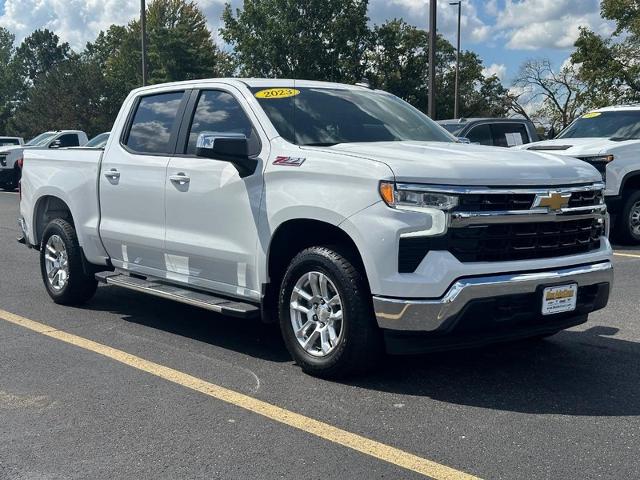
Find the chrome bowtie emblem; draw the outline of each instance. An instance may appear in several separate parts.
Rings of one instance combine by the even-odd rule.
[[[547,194],[537,194],[532,208],[546,208],[550,211],[559,211],[569,206],[569,201],[571,197],[570,193],[550,192]]]

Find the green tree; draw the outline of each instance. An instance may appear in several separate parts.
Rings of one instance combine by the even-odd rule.
[[[610,38],[605,38],[586,28],[582,28],[575,44],[576,50],[570,59],[579,67],[579,76],[588,86],[589,107],[597,107],[617,103],[640,102],[640,24],[640,2],[636,0],[602,0],[601,7],[603,17],[616,22],[616,29]]]
[[[12,62],[14,51],[14,46],[15,36],[5,28],[0,27],[0,131],[4,131],[8,120],[12,114],[17,91],[20,85],[17,81]]]
[[[102,115],[103,99],[103,75],[97,63],[87,61],[79,55],[73,54],[69,58],[57,64],[45,75],[41,75],[36,83],[29,89],[26,99],[9,122],[9,130],[29,138],[43,131],[55,129],[81,129],[91,135],[111,129],[111,122]]]
[[[366,74],[375,86],[395,94],[423,111],[427,109],[428,81],[428,33],[408,24],[402,20],[394,19],[373,28],[365,57],[367,66]],[[484,78],[483,65],[479,57],[474,52],[462,51],[460,58],[460,103],[462,116],[501,116],[507,113],[506,96],[507,92],[497,77]],[[437,118],[453,118],[455,82],[455,48],[443,37],[438,35],[436,56]]]
[[[70,56],[71,50],[68,43],[61,43],[59,37],[54,33],[47,29],[34,30],[32,34],[25,38],[16,51],[13,60],[15,66],[16,74],[23,78],[26,85],[30,85],[34,83],[41,77]]]
[[[222,38],[234,48],[241,75],[264,77],[283,77],[307,79],[319,79],[351,83],[361,79],[364,69],[362,58],[366,47],[369,30],[367,26],[367,0],[245,0],[243,9],[236,9],[235,14],[230,4],[226,5],[222,18],[225,26],[221,29]]]

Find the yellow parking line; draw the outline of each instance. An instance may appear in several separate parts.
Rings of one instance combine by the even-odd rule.
[[[640,259],[640,255],[638,254],[630,254],[624,253],[614,252],[614,256],[627,257],[632,258],[636,258]]]
[[[479,480],[479,478],[399,449],[353,433],[226,388],[208,382],[168,367],[144,359],[125,352],[14,314],[0,309],[0,319],[66,343],[101,355],[144,372],[204,394],[216,399],[236,406],[278,422],[397,466],[439,480]]]

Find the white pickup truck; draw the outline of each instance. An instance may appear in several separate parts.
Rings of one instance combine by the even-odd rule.
[[[605,200],[613,220],[614,230],[618,239],[625,242],[640,245],[640,105],[607,107],[591,111],[576,120],[558,135],[555,139],[526,145],[518,148],[578,158],[591,164],[599,170],[606,181]]]
[[[218,79],[160,85],[134,90],[124,102],[104,151],[92,149],[26,151],[19,222],[27,245],[39,249],[42,275],[48,294],[59,304],[76,304],[90,299],[98,281],[194,305],[230,316],[278,319],[286,345],[297,363],[307,372],[328,378],[358,372],[373,366],[385,347],[389,353],[411,353],[549,335],[586,321],[589,313],[606,306],[612,279],[611,248],[606,236],[607,220],[601,173],[583,161],[530,152],[462,144],[416,109],[391,94],[362,87],[309,81]]]

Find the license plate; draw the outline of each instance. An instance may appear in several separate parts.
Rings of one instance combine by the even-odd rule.
[[[551,315],[576,310],[578,288],[577,284],[569,284],[560,286],[548,287],[544,289],[542,304],[542,315]]]

